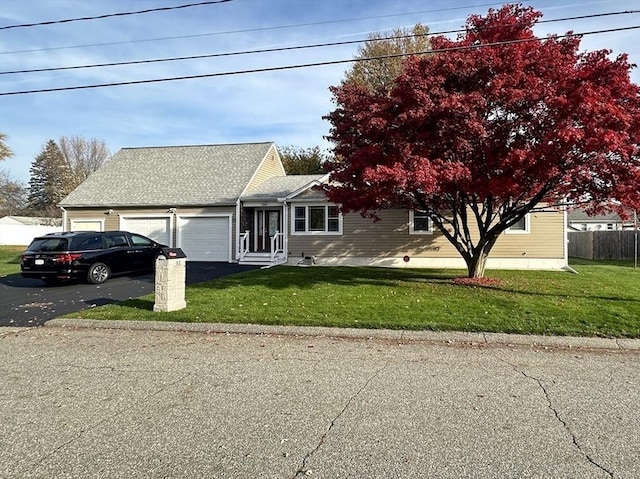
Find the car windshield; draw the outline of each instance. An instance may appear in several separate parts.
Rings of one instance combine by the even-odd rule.
[[[47,252],[68,251],[68,240],[65,238],[37,238],[30,244],[27,251],[32,252]]]

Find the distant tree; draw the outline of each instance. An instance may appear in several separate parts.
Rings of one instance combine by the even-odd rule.
[[[111,157],[110,152],[104,141],[93,138],[89,140],[77,136],[69,137],[63,136],[58,141],[58,145],[67,163],[72,174],[73,179],[71,185],[72,189],[76,187],[85,180],[88,176],[99,168],[106,161]]]
[[[0,170],[0,217],[11,215],[17,215],[22,214],[26,211],[27,203],[27,190],[24,184],[23,184],[18,181],[12,180],[7,172]]]
[[[32,213],[51,215],[58,212],[56,206],[72,189],[74,181],[73,174],[60,149],[53,140],[49,140],[33,161],[30,170],[28,205]]]
[[[456,41],[440,36],[430,38],[434,49],[447,52],[408,59],[390,94],[347,82],[331,89],[338,108],[327,116],[332,125],[328,139],[334,143],[334,152],[341,162],[333,162],[328,197],[345,211],[356,211],[375,218],[379,209],[399,205],[425,214],[465,260],[470,277],[483,277],[488,256],[499,236],[540,205],[590,201],[595,209],[640,205],[640,87],[630,81],[631,65],[624,54],[610,60],[608,50],[581,52],[579,36],[536,38],[533,29],[542,13],[520,5],[506,5],[484,17],[473,15],[468,18],[465,31]]]
[[[326,154],[317,146],[310,148],[302,148],[291,146],[279,148],[280,154],[283,165],[287,174],[293,175],[316,174],[324,173],[323,163],[327,160]]]
[[[428,36],[429,28],[421,24],[417,24],[411,29],[395,29],[391,35],[386,35],[382,33],[372,33],[368,39],[359,49],[355,58],[363,61],[357,61],[345,74],[345,83],[363,86],[372,91],[380,90],[386,92],[390,92],[394,81],[400,75],[406,56],[401,56],[372,60],[365,59],[393,55],[412,54],[410,53],[420,54],[430,49],[430,40]]]
[[[0,133],[0,161],[3,161],[8,158],[13,156],[13,152],[12,151],[7,145],[5,141],[7,137],[7,135],[1,132]]]

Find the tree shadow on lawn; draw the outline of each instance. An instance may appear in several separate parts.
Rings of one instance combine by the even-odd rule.
[[[237,274],[191,286],[191,290],[204,289],[222,290],[239,286],[248,287],[259,287],[276,290],[289,288],[310,289],[322,284],[329,284],[354,287],[366,285],[388,287],[398,287],[408,283],[447,285],[456,288],[474,289],[532,296],[553,297],[633,302],[640,302],[640,298],[633,298],[621,296],[582,294],[560,290],[556,292],[535,291],[519,288],[515,285],[476,285],[454,284],[453,279],[466,276],[466,270],[417,269],[401,268],[356,267],[310,267],[280,266],[276,269],[257,270]],[[570,274],[562,271],[558,274]]]
[[[460,275],[452,274],[452,270],[422,270],[398,268],[356,267],[308,267],[280,266],[275,269],[258,270],[229,276],[192,286],[192,288],[215,289],[224,289],[235,286],[258,287],[263,287],[271,289],[284,289],[294,287],[300,289],[311,289],[320,284],[331,284],[339,286],[360,286],[364,285],[397,287],[402,283],[410,282],[423,283],[450,283],[452,279],[465,273],[460,269]]]

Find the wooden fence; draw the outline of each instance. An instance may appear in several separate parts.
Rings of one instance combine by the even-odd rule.
[[[623,231],[597,231],[569,232],[569,243],[568,252],[570,257],[575,257],[593,260],[605,260],[634,259],[635,253],[636,232],[632,230],[625,230]]]

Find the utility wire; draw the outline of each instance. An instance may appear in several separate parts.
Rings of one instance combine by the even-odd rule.
[[[10,92],[0,92],[0,96],[19,95],[26,94],[52,92],[88,89],[119,86],[156,83],[174,81],[229,76],[253,73],[259,73],[288,70],[341,64],[365,61],[378,60],[408,56],[478,49],[486,47],[493,47],[548,40],[544,38],[530,38],[515,40],[441,49],[432,49],[421,52],[395,54],[357,59],[340,60],[273,67],[206,74],[143,80],[86,85]],[[624,27],[578,33],[572,33],[554,36],[553,39],[572,37],[581,37],[589,35],[615,32],[636,29],[640,29],[640,25]]]
[[[378,19],[439,12],[489,6],[502,5],[504,2],[489,3],[420,11],[397,14],[391,14],[375,16],[316,22],[284,25],[247,29],[188,35],[124,41],[56,47],[36,49],[12,51],[0,52],[0,54],[9,54],[26,53],[66,49],[118,45],[136,43],[180,39],[195,38],[207,36],[214,36],[241,33],[251,33],[261,31],[277,30],[300,27],[315,26],[340,23],[344,23],[363,20]]]
[[[11,25],[0,27],[0,30],[31,27],[67,23],[79,21],[102,19],[113,17],[135,15],[143,14],[161,11],[167,11],[207,5],[225,3],[234,0],[213,0],[196,3],[192,3],[169,7],[161,7],[136,11],[107,14],[92,16],[50,21],[35,23]]]
[[[242,55],[277,52],[335,46],[341,46],[367,42],[372,40],[370,39],[356,40],[303,45],[231,52],[155,59],[83,65],[8,71],[0,71],[0,75],[34,73],[80,69],[132,65],[201,59]],[[598,17],[627,14],[640,13],[640,9],[631,11],[607,12],[603,13],[561,18],[556,19],[542,20],[536,23],[548,23],[573,20],[579,20]],[[398,36],[393,36],[377,38],[373,41],[382,41],[396,39],[402,39],[415,38],[421,36],[431,36],[464,32],[466,29],[451,30],[429,33],[422,35],[411,34]],[[501,28],[500,26],[486,28]]]

